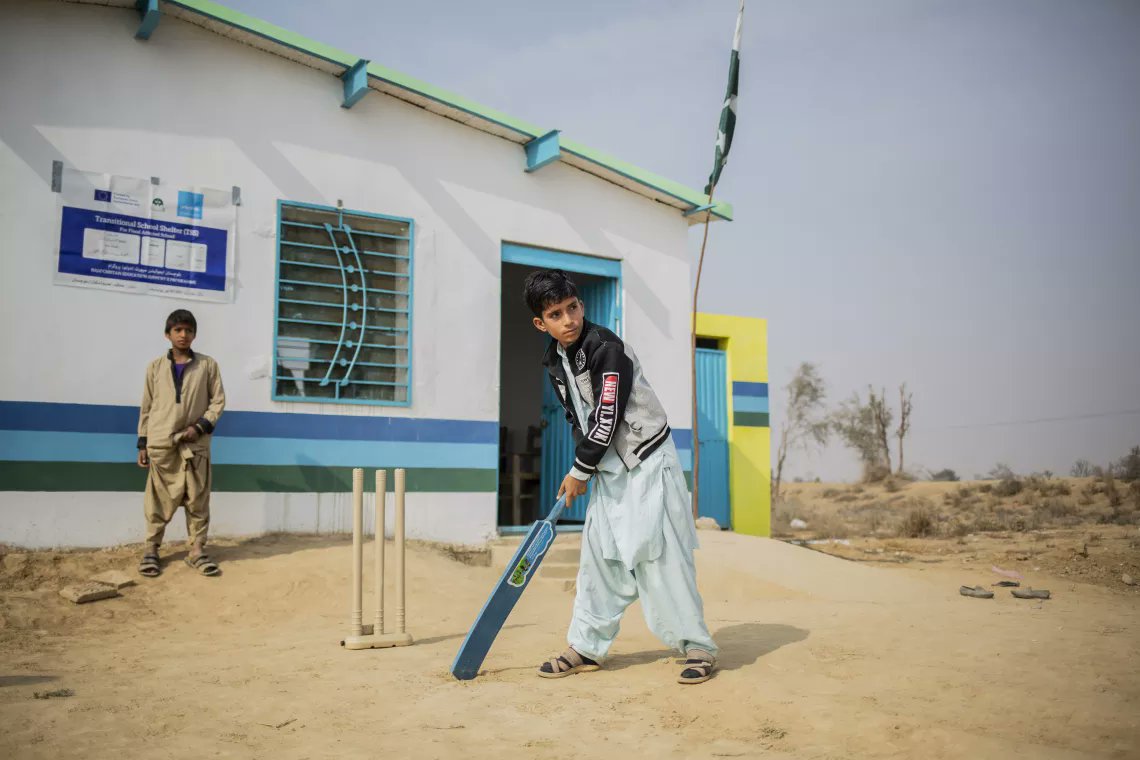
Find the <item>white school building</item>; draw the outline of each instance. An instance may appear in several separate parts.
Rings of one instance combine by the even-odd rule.
[[[213,535],[350,531],[351,468],[408,468],[408,537],[474,545],[535,518],[564,472],[569,430],[544,395],[542,344],[521,301],[521,279],[534,267],[556,266],[577,274],[591,320],[613,327],[635,346],[650,382],[666,405],[685,467],[691,467],[689,227],[709,214],[726,221],[733,211],[699,192],[599,153],[546,126],[533,126],[340,50],[205,0],[8,0],[0,12],[0,543],[30,547],[109,545],[142,540],[142,470],[134,464],[138,407],[146,363],[166,351],[163,321],[176,307],[193,310],[200,328],[195,347],[220,363],[228,402],[213,441]],[[737,393],[765,438],[755,466],[767,473],[767,385],[757,376],[735,383],[730,362],[720,399]],[[768,506],[732,503],[733,517]],[[173,540],[186,535],[179,515],[167,535]]]

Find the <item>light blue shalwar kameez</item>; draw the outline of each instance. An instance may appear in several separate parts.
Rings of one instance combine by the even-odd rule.
[[[703,606],[697,587],[693,552],[698,543],[684,473],[671,438],[633,470],[628,470],[612,448],[605,453],[594,479],[584,528],[575,602],[567,643],[582,655],[599,661],[605,658],[617,634],[624,610],[639,597],[648,628],[667,645],[683,653],[696,648],[714,655],[718,652],[704,621]],[[574,382],[567,384],[577,416],[584,428],[590,412]],[[574,376],[562,346],[557,347],[568,378]]]

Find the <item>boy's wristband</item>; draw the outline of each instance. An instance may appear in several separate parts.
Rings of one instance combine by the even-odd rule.
[[[137,443],[137,448],[140,450],[145,450],[147,447],[147,436],[139,436]]]

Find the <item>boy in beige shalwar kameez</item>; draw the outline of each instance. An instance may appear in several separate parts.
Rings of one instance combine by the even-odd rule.
[[[171,350],[148,364],[139,420],[138,465],[149,470],[143,503],[147,526],[147,547],[138,572],[151,578],[161,573],[158,552],[167,525],[180,505],[185,509],[190,550],[186,559],[187,564],[204,575],[218,575],[218,566],[204,553],[208,531],[211,482],[210,439],[226,403],[219,366],[211,357],[193,351],[190,347],[196,335],[196,320],[188,310],[176,310],[167,319],[165,335],[171,341]]]

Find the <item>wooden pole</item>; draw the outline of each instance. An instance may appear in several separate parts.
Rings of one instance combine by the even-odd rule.
[[[353,489],[352,500],[353,522],[351,603],[350,630],[352,636],[357,637],[362,636],[362,551],[363,517],[363,483],[364,471],[360,468],[353,468],[352,473]]]
[[[694,521],[697,519],[699,510],[698,486],[699,482],[699,464],[700,460],[699,443],[698,404],[696,355],[698,299],[702,270],[707,244],[710,222],[712,214],[713,196],[715,185],[711,185],[708,200],[710,207],[706,215],[704,230],[693,294],[693,300],[691,324],[691,362],[692,406],[692,444],[693,466],[692,509]]]
[[[401,468],[395,470],[395,522],[396,576],[396,634],[406,634],[405,621],[405,494],[406,470]]]
[[[385,536],[386,484],[386,470],[378,469],[375,473],[375,492],[374,509],[375,513],[374,528],[375,550],[375,565],[374,574],[376,606],[374,624],[374,635],[379,636],[384,633]]]

